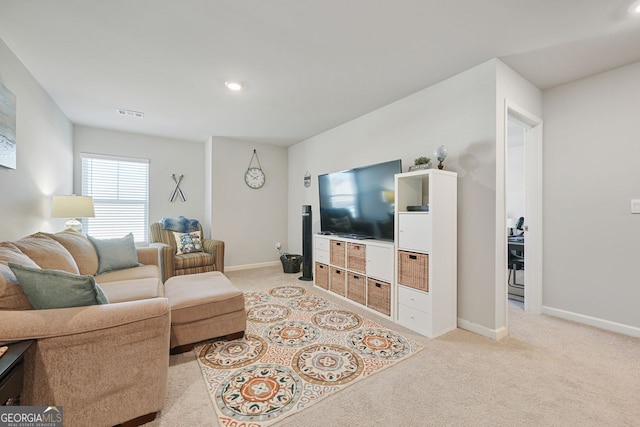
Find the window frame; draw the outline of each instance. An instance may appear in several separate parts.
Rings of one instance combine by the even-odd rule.
[[[149,159],[124,156],[118,156],[80,152],[81,192],[82,196],[92,196],[97,218],[102,218],[101,225],[95,224],[98,219],[92,218],[82,218],[83,229],[86,233],[98,238],[117,238],[122,237],[128,233],[133,232],[136,245],[141,246],[148,245],[150,240],[149,231],[149,189],[150,163]],[[91,166],[85,163],[88,161],[100,161],[115,162],[116,176],[111,178],[116,180],[116,188],[110,190],[116,193],[115,199],[104,193],[96,195],[96,185],[92,181],[97,177],[87,175],[97,175],[87,170]],[[139,216],[134,217],[138,224],[142,223],[142,226],[138,225],[129,230],[123,224],[122,219],[115,216],[108,219],[105,226],[104,216],[99,217],[101,212],[107,211],[111,208],[126,205],[141,208],[143,213]],[[143,167],[143,172],[139,174],[132,174],[120,176],[120,167],[125,166],[119,163],[132,163]],[[129,183],[142,177],[146,178],[146,183],[132,186]],[[122,192],[127,186],[134,191],[130,193]],[[127,177],[135,178],[131,181],[126,181]],[[143,194],[143,198],[136,198],[139,194]],[[90,225],[94,222],[94,229]],[[102,176],[107,179],[106,175]]]

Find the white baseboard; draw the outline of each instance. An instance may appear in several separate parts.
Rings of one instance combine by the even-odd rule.
[[[502,327],[498,329],[491,329],[473,322],[464,319],[458,318],[457,321],[458,327],[494,340],[499,340],[507,336],[507,331],[506,327]]]
[[[589,316],[564,310],[546,306],[542,306],[542,313],[552,316],[596,327],[602,329],[630,336],[640,338],[640,328]]]
[[[232,266],[225,266],[225,271],[235,271],[252,269],[266,267],[281,265],[281,261],[270,261],[272,262],[267,262],[251,264],[240,265]]]

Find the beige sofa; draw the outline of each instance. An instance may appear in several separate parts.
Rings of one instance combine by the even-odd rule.
[[[170,310],[160,278],[159,252],[157,248],[137,248],[139,266],[98,275],[94,278],[109,300],[109,304],[67,308],[35,310],[17,283],[15,277],[7,266],[9,262],[31,267],[62,270],[77,274],[95,275],[98,268],[98,258],[94,247],[84,235],[69,230],[57,234],[37,233],[17,241],[0,243],[0,344],[30,339],[38,340],[25,355],[25,374],[21,399],[21,405],[63,406],[65,426],[111,426],[154,414],[162,408],[165,399],[169,358]]]

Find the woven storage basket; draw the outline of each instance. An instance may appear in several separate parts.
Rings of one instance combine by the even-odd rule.
[[[330,251],[330,264],[336,266],[345,267],[346,242],[334,240],[331,240]]]
[[[302,255],[284,254],[280,258],[281,262],[283,266],[284,273],[296,273],[300,272],[300,265],[303,259]]]
[[[366,247],[367,246],[353,243],[347,243],[347,268],[350,270],[356,271],[364,274],[366,270]]]
[[[410,252],[398,251],[398,284],[408,286],[419,290],[428,292],[428,255]]]
[[[361,275],[352,273],[348,273],[347,284],[347,298],[352,300],[363,305],[366,304],[366,284],[365,277]]]
[[[338,268],[330,267],[330,273],[329,290],[340,295],[345,296],[345,292],[346,278],[345,270]]]
[[[315,284],[320,287],[324,289],[329,289],[329,267],[325,264],[319,263],[315,263]]]
[[[390,298],[391,294],[390,289],[390,284],[386,282],[381,281],[371,278],[367,278],[367,305],[368,307],[387,315],[391,315],[391,307]]]

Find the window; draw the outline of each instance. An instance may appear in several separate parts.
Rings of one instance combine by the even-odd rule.
[[[82,195],[93,197],[95,212],[95,218],[88,218],[83,220],[83,228],[87,234],[97,238],[119,238],[132,231],[136,243],[148,243],[148,191],[149,161],[145,159],[124,158],[82,153]]]

